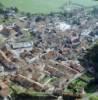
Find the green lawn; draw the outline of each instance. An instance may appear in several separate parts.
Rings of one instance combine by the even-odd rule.
[[[96,5],[98,5],[98,1],[92,0],[70,0],[74,3],[75,3],[88,7]]]
[[[34,13],[47,13],[53,11],[58,11],[60,7],[64,4],[66,0],[0,0],[1,3],[5,5],[4,6],[8,7],[12,6],[16,7],[15,6],[17,7],[22,11]]]
[[[69,0],[0,0],[0,1],[4,6],[9,7],[13,6],[14,8],[16,6],[17,7],[22,11],[34,13],[48,13],[52,12],[59,11],[61,6],[64,6],[64,4]],[[90,0],[71,0],[73,4],[74,3],[77,3],[81,5],[87,6],[91,6],[96,5],[98,4],[98,1]],[[65,6],[66,7],[66,4]]]

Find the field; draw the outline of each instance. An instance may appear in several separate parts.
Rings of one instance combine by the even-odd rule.
[[[15,7],[15,5],[18,9],[19,7],[19,10],[32,13],[48,13],[53,12],[60,11],[60,7],[65,5],[68,0],[0,0],[1,3],[6,7],[11,7],[11,6]],[[73,2],[71,3],[75,3],[86,6],[93,6],[98,4],[98,1],[90,0],[69,0]],[[66,8],[66,5],[65,6]]]
[[[53,11],[58,11],[59,10],[59,6],[60,8],[65,2],[65,0],[0,0],[1,3],[5,5],[4,6],[8,7],[12,6],[16,6],[18,8],[22,11],[34,13],[47,13]]]

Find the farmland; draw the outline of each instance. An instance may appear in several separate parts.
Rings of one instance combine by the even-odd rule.
[[[36,13],[47,13],[60,11],[60,7],[64,6],[64,4],[66,8],[66,5],[65,5],[68,0],[0,0],[1,3],[6,7],[12,7],[10,6],[16,7],[20,10],[25,12]],[[89,6],[87,7],[92,6],[93,6],[98,4],[98,2],[93,0],[69,0],[73,2],[71,3],[75,3],[85,6]]]

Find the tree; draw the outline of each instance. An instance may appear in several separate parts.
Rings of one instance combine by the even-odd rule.
[[[7,14],[4,14],[4,20],[8,20],[9,18]]]
[[[18,12],[19,11],[17,7],[16,7],[13,9],[17,14]]]
[[[3,10],[4,7],[2,3],[0,3],[0,14],[3,14],[4,12],[4,8]]]
[[[1,2],[0,4],[0,8],[3,8],[4,6]]]
[[[94,96],[90,97],[90,99],[88,100],[98,100],[98,96]]]
[[[0,14],[3,14],[4,12],[4,11],[1,7],[0,9]]]
[[[29,13],[26,13],[27,17],[30,18],[32,16],[31,13],[27,12]]]
[[[94,75],[95,73],[95,78],[98,83],[98,46],[97,42],[94,46],[87,50],[87,52],[84,57],[84,60],[85,58],[88,62],[89,63],[93,66],[95,72]]]

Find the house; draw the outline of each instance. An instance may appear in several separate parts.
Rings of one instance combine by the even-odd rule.
[[[33,42],[20,42],[18,43],[12,43],[11,46],[13,49],[17,49],[26,48],[32,48],[33,46]]]
[[[18,74],[14,76],[13,75],[11,79],[12,81],[21,85],[24,87],[29,88],[33,88],[33,89],[38,91],[44,88],[43,85],[38,82],[35,81],[31,79],[29,79],[26,77],[20,74]]]
[[[12,62],[11,61],[5,54],[5,53],[0,50],[0,62],[2,66],[4,66],[5,69],[10,70],[16,70],[16,65]]]
[[[19,20],[25,22],[23,21],[27,20],[27,17],[25,15],[24,17],[20,17]]]
[[[81,36],[89,36],[90,32],[91,34],[91,29],[88,29],[84,30],[81,34]]]
[[[61,71],[51,66],[47,65],[45,68],[45,70],[49,72],[51,76],[54,76],[60,78],[60,77],[64,77],[65,76],[64,72]]]
[[[56,25],[56,28],[62,31],[65,31],[71,29],[71,25],[68,24],[64,22],[58,22],[54,25]]]
[[[0,73],[4,72],[4,68],[0,63]]]
[[[0,25],[0,33],[2,31],[4,27],[2,26],[4,25]]]
[[[9,90],[8,85],[3,82],[0,80],[0,96],[5,97],[9,95]],[[1,100],[1,99],[0,98],[0,100]]]
[[[75,94],[67,93],[63,93],[63,100],[77,100],[82,98],[82,95],[80,93],[79,95]]]

